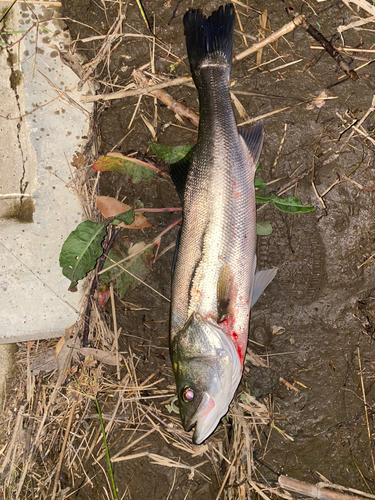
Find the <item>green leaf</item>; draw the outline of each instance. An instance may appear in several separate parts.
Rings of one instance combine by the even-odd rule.
[[[59,261],[64,276],[71,280],[70,289],[76,286],[78,281],[87,275],[95,266],[97,259],[103,254],[102,242],[106,234],[106,230],[105,223],[96,223],[88,220],[79,224],[75,230],[70,233],[63,245],[60,254]]]
[[[132,276],[121,268],[126,269],[135,276],[143,281],[151,269],[151,262],[153,255],[153,248],[148,248],[143,252],[134,256],[134,259],[122,263],[121,266],[117,266],[102,274],[101,276],[101,280],[105,285],[109,286],[111,282],[114,282],[114,290],[120,298],[124,297],[129,288],[135,288],[140,284],[139,280]],[[128,247],[122,246],[121,248],[111,249],[105,262],[103,268],[103,270],[128,256]]]
[[[298,198],[292,197],[288,197],[283,199],[278,198],[272,201],[277,209],[283,212],[290,213],[306,213],[311,212],[315,210],[315,206],[308,205],[304,206]]]
[[[179,409],[175,404],[178,399],[178,397],[176,396],[174,396],[171,401],[171,404],[165,404],[165,406],[168,412],[170,413],[174,412],[172,413],[180,414]]]
[[[256,227],[256,231],[257,235],[264,235],[264,236],[268,235],[272,233],[272,228],[271,224],[267,221],[260,221],[262,222],[257,222]]]
[[[256,189],[260,189],[261,190],[265,189],[267,185],[265,181],[263,179],[259,178],[255,178],[254,183]]]
[[[284,199],[278,197],[273,195],[264,195],[256,193],[256,204],[263,204],[272,202],[277,209],[283,212],[288,213],[306,213],[311,212],[315,210],[315,206],[308,205],[304,206],[301,201],[297,198],[293,197],[288,197]]]
[[[257,165],[256,174],[260,172],[262,168],[262,163],[259,161]]]
[[[276,196],[272,195],[265,195],[257,193],[256,194],[256,203],[259,204],[263,204],[271,202],[275,199],[279,199]]]
[[[181,146],[169,146],[156,143],[150,143],[151,148],[155,155],[160,158],[168,164],[172,164],[177,162],[186,156],[186,154],[193,148],[189,144]]]
[[[110,171],[115,171],[127,175],[133,183],[139,183],[143,181],[149,181],[155,178],[161,171],[156,167],[140,160],[139,160],[121,155],[115,155],[111,154],[110,156],[100,157],[93,165],[93,169],[101,172]]]
[[[116,215],[116,218],[110,223],[113,225],[117,225],[123,222],[127,225],[129,225],[133,223],[135,216],[134,211],[134,207],[129,210],[120,214]]]

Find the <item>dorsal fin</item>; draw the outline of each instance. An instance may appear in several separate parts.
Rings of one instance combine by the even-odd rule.
[[[238,127],[238,132],[243,139],[252,158],[255,166],[257,165],[262,149],[263,145],[264,135],[263,121],[261,120],[250,128],[242,126]]]
[[[192,148],[182,159],[177,162],[170,165],[169,168],[171,178],[176,188],[176,190],[181,200],[182,200],[189,168],[190,166],[194,148]]]

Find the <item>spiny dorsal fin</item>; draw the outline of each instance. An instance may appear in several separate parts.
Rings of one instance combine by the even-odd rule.
[[[230,316],[233,312],[233,304],[232,302],[235,298],[237,290],[236,291],[237,287],[234,280],[234,276],[233,272],[228,264],[224,264],[221,269],[217,285],[217,301],[218,319],[218,323],[222,322],[226,318]]]
[[[183,199],[183,196],[187,177],[193,153],[193,147],[182,159],[177,162],[170,165],[169,168],[171,178],[176,188],[176,190],[181,200]]]
[[[261,120],[254,125],[254,126],[250,128],[246,127],[238,127],[238,132],[243,139],[252,158],[255,166],[257,165],[262,150],[264,137],[263,121]]]

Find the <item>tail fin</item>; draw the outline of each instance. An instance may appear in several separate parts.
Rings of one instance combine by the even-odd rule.
[[[203,14],[202,9],[189,9],[184,16],[183,20],[184,24],[187,50],[192,74],[204,63],[208,63],[214,60],[228,65],[229,71],[231,67],[234,24],[234,7],[232,3],[225,6],[221,6],[207,18]]]

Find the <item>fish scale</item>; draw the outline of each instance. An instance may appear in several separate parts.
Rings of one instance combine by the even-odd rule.
[[[170,341],[170,351],[177,387],[181,419],[186,431],[195,426],[193,441],[199,444],[210,435],[226,412],[240,381],[247,344],[249,319],[256,265],[256,221],[254,176],[263,141],[263,124],[259,123],[251,129],[237,129],[228,88],[231,64],[234,21],[234,9],[231,3],[205,18],[200,10],[191,9],[184,15],[184,22],[187,48],[193,79],[198,90],[200,118],[197,143],[188,158],[171,167],[171,176],[179,193],[182,194],[183,220],[172,282]],[[276,273],[263,271],[261,283],[263,290]],[[258,288],[256,296],[262,292]]]
[[[251,212],[251,207],[255,207],[255,192],[253,184],[255,165],[249,165],[248,155],[240,140],[232,109],[227,81],[228,68],[223,67],[206,67],[201,70],[202,82],[199,91],[201,120],[199,130],[199,137],[187,179],[184,196],[184,222],[176,268],[174,289],[177,294],[173,297],[177,303],[176,312],[180,324],[185,322],[194,309],[204,316],[217,316],[216,303],[216,286],[222,262],[230,262],[239,267],[235,272],[237,276],[239,293],[249,299],[251,282],[249,277],[254,267],[256,237],[254,216]],[[242,322],[237,322],[239,330],[247,336],[248,308],[244,307]],[[190,298],[185,292],[183,284],[187,281],[192,284]],[[241,192],[240,200],[232,196],[235,191]],[[199,260],[198,269],[190,264]],[[214,131],[213,136],[207,132],[207,128]]]

